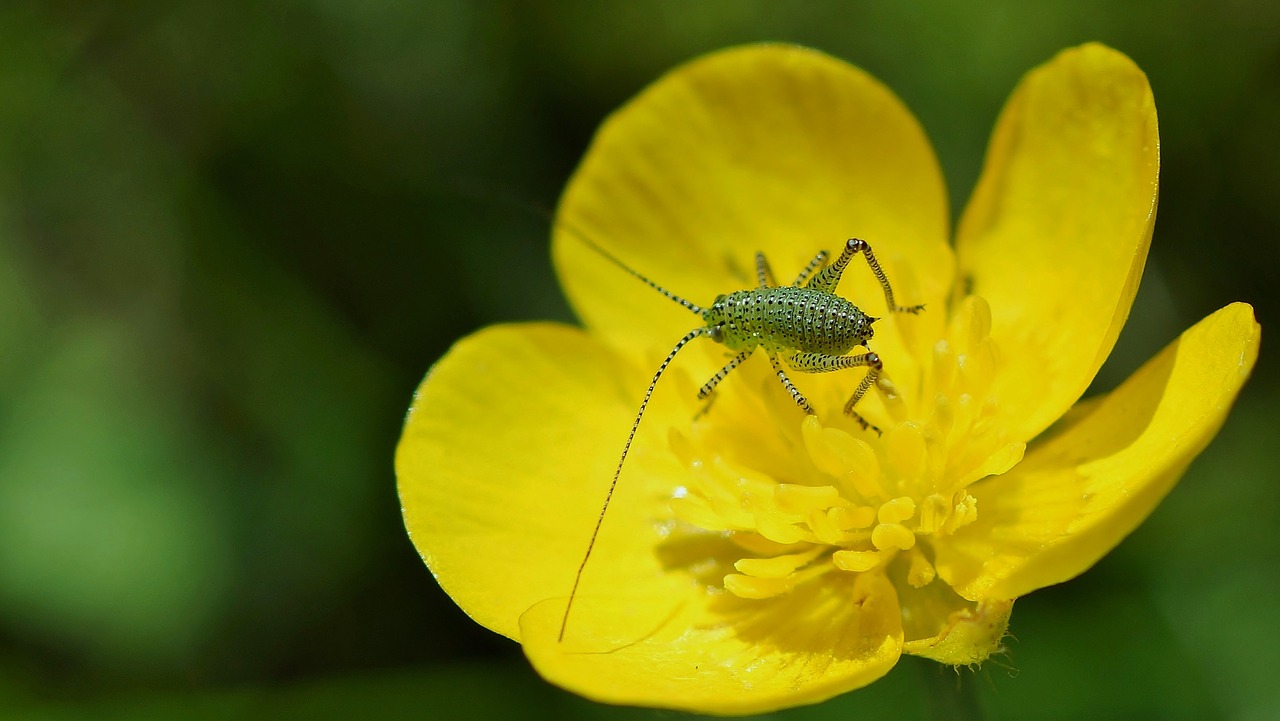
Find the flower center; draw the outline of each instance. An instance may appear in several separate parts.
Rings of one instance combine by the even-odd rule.
[[[799,584],[831,571],[862,573],[882,569],[892,562],[904,563],[907,583],[920,588],[935,580],[931,541],[954,533],[977,519],[978,507],[968,485],[987,476],[1005,472],[1022,458],[1024,443],[1008,441],[998,421],[998,399],[991,394],[992,380],[998,368],[998,353],[990,334],[990,309],[983,299],[971,296],[959,305],[944,336],[933,342],[929,353],[914,359],[919,375],[903,386],[919,390],[905,395],[887,374],[878,385],[880,408],[858,406],[884,430],[881,436],[863,431],[842,415],[825,424],[816,416],[804,416],[797,429],[795,408],[786,397],[764,395],[751,421],[738,414],[691,428],[688,434],[672,431],[672,449],[690,471],[690,483],[678,490],[671,507],[680,520],[702,529],[724,533],[743,554],[723,577],[723,588],[743,598],[767,598],[786,593]]]

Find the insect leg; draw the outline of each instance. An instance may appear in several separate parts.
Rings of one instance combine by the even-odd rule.
[[[640,405],[607,492],[584,555],[576,572],[559,631],[558,642],[563,642],[569,616],[583,572],[590,558],[606,513],[617,486],[621,471],[646,409],[661,376],[677,354],[685,345],[695,338],[706,333],[707,329],[703,327],[692,330],[681,339],[658,367]]]
[[[770,355],[770,361],[779,380],[791,395],[793,399],[804,412],[810,415],[816,414],[807,400],[786,374],[776,355]]]
[[[855,406],[878,379],[883,367],[881,360],[875,352],[869,352],[856,355],[834,356],[816,353],[799,352],[789,356],[788,361],[794,369],[804,372],[826,372],[859,367],[867,367],[867,373],[857,387],[844,408],[844,412],[852,416],[865,429],[869,428],[879,433],[879,428],[871,424],[854,410]]]
[[[759,288],[773,287],[775,284],[772,272],[766,257],[763,252],[759,251],[755,254],[758,285]]]
[[[766,258],[762,252],[757,252],[756,256],[757,268],[757,275],[760,288],[776,287],[772,273]],[[828,252],[824,250],[819,252],[806,266],[792,283],[792,287],[800,287],[813,272],[824,264],[829,256]]]
[[[819,252],[799,274],[792,284],[793,287],[800,287],[809,276],[826,262],[829,256],[828,252],[824,250]]]
[[[750,356],[754,348],[742,352],[729,361],[725,366],[714,374],[714,376],[701,387],[698,393],[697,397],[700,401],[711,395],[717,385],[732,371]]]
[[[889,308],[892,312],[917,313],[925,307],[923,305],[909,306],[898,306],[895,301],[893,291],[886,275],[873,254],[869,243],[860,239],[852,238],[847,241],[841,254],[832,264],[814,276],[809,282],[808,287],[833,293],[846,267],[854,255],[862,253],[866,261],[882,288]]]

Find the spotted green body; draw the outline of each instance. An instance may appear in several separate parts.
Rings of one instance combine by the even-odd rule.
[[[843,356],[872,338],[874,318],[865,314],[850,301],[832,292],[806,287],[780,286],[738,291],[718,297],[702,316],[707,327],[718,328],[723,344],[732,350],[749,351],[761,346],[770,355],[789,355],[795,351],[837,356]]]

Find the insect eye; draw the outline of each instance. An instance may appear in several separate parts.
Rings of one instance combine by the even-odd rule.
[[[716,342],[723,342],[723,333],[722,326],[718,325],[714,326],[711,326],[707,332],[710,339]]]

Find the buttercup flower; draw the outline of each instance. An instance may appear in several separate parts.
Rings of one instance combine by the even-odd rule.
[[[1015,598],[1081,574],[1141,523],[1218,430],[1256,358],[1260,330],[1248,305],[1233,304],[1197,323],[1113,392],[1077,403],[1116,341],[1142,275],[1156,209],[1159,157],[1155,107],[1145,76],[1124,55],[1095,44],[1067,50],[1023,79],[998,120],[982,176],[951,244],[942,175],[922,130],[898,99],[864,72],[813,50],[773,45],[732,49],[700,58],[668,74],[607,120],[561,199],[554,241],[556,268],[584,328],[547,323],[492,326],[460,341],[436,364],[416,394],[396,459],[408,533],[443,588],[477,622],[519,642],[544,678],[595,700],[725,714],[760,712],[823,700],[873,682],[905,652],[956,665],[978,663],[1000,649]],[[850,236],[870,241],[902,304],[926,304],[919,315],[891,313],[868,265],[855,258],[837,291],[878,320],[870,346],[884,362],[884,377],[856,410],[883,433],[862,428],[841,410],[865,371],[791,375],[817,412],[806,416],[776,379],[762,351],[731,373],[706,409],[695,390],[728,360],[725,347],[702,337],[682,351],[659,385],[633,445],[560,640],[567,596],[641,397],[672,343],[703,322],[611,265],[579,237],[589,236],[630,266],[695,304],[755,285],[754,252],[763,251],[785,284],[822,248],[838,252]]]

